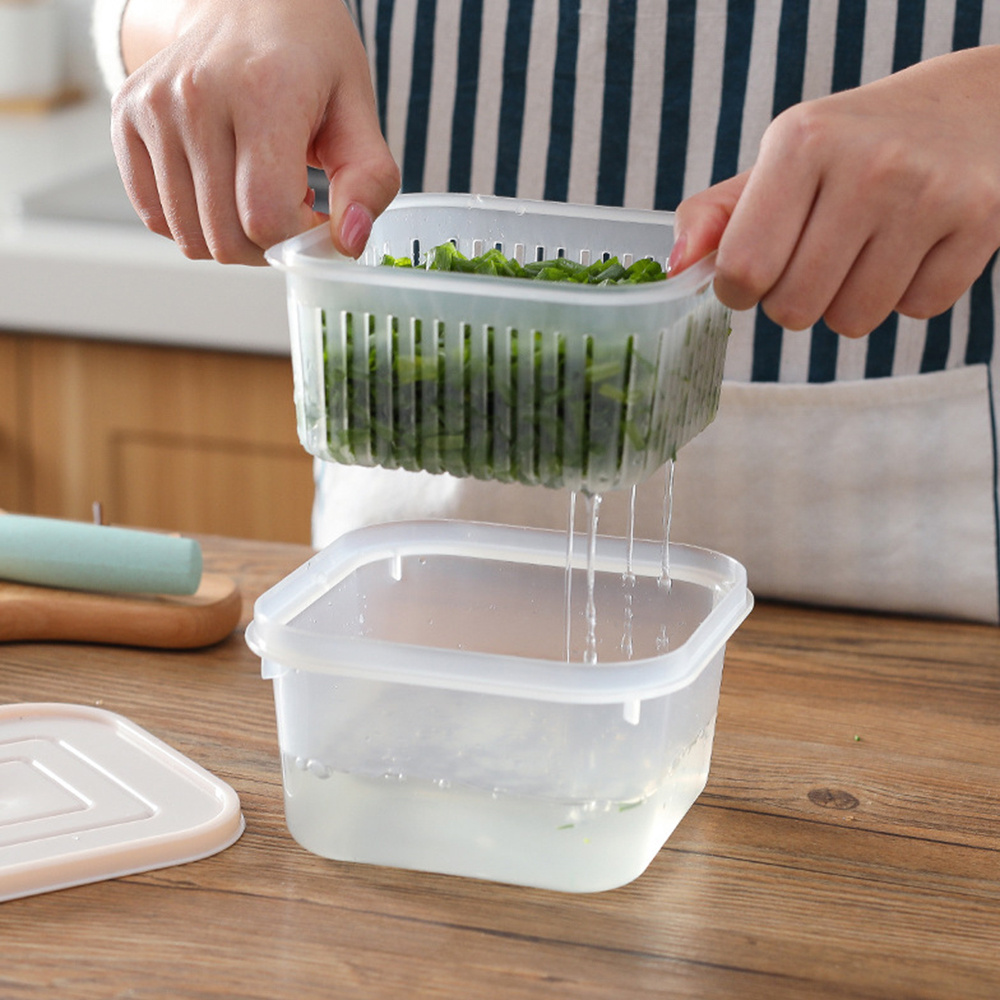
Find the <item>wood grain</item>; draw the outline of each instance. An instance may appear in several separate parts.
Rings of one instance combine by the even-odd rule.
[[[0,336],[0,508],[23,510],[31,503],[25,445],[26,395],[24,380],[25,354],[21,338]]]
[[[285,830],[272,696],[240,634],[200,652],[145,652],[113,647],[36,644],[0,645],[0,697],[5,701],[55,700],[99,704],[125,714],[232,784],[242,800],[248,831],[229,851],[196,863],[0,905],[0,996],[6,998],[313,998],[653,998],[993,1000],[1000,994],[1000,756],[1000,629],[760,604],[729,643],[709,787],[643,876],[622,890],[576,896],[323,860],[299,848]],[[309,556],[308,548],[204,540],[210,567],[240,579],[247,622],[254,597]]]
[[[200,648],[220,642],[233,631],[242,613],[242,597],[234,581],[224,574],[204,573],[195,594],[178,596],[112,594],[0,582],[0,642],[35,640],[108,643],[149,648],[184,649]]]
[[[17,512],[88,521],[95,501],[99,501],[110,523],[191,533],[214,533],[304,544],[309,540],[313,491],[312,460],[298,442],[291,365],[288,358],[37,335],[0,334],[0,470],[17,469],[17,491],[0,477],[0,505]],[[7,368],[7,358],[16,359],[18,365]],[[11,399],[1,393],[9,382]]]

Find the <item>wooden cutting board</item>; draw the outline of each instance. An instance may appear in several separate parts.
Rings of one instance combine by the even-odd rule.
[[[203,573],[198,591],[191,596],[124,595],[71,590],[0,581],[0,642],[25,641],[68,641],[159,648],[196,648],[213,644],[227,637],[238,624],[242,610],[241,594],[235,582],[223,574]]]

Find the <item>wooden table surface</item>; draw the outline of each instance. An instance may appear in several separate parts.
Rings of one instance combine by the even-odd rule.
[[[101,706],[125,715],[230,783],[240,797],[248,828],[234,847],[199,862],[0,904],[0,998],[100,998],[410,998],[743,998],[925,998],[1000,998],[1000,629],[759,604],[728,645],[709,786],[644,875],[621,890],[580,896],[323,860],[299,848],[286,832],[271,690],[239,631],[218,647],[190,653],[40,643],[0,645],[0,702],[58,701]],[[308,557],[308,549],[206,538],[207,563],[240,579],[248,621],[252,598]]]

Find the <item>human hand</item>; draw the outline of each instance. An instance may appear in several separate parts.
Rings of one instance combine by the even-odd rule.
[[[866,335],[894,310],[911,317],[926,318],[948,309],[977,278],[1000,243],[1000,47],[983,47],[932,59],[872,84],[793,107],[774,120],[763,136],[756,164],[748,171],[685,200],[678,208],[671,270],[676,273],[717,247],[715,292],[730,308],[745,309],[760,303],[772,320],[789,329],[806,329],[822,317],[831,329],[852,338]]]
[[[134,206],[149,230],[173,239],[189,258],[212,258],[225,263],[261,264],[265,248],[324,221],[326,216],[314,211],[307,166],[322,168],[331,183],[329,217],[334,244],[343,253],[356,257],[363,249],[373,221],[399,190],[399,172],[379,130],[366,56],[346,6],[339,0],[242,0],[130,0],[123,25],[123,52],[130,75],[112,101],[112,139],[123,181]]]

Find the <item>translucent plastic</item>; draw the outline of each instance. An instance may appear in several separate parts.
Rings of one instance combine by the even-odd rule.
[[[326,225],[269,250],[268,261],[286,272],[299,436],[309,453],[339,463],[418,469],[493,480],[597,491],[634,485],[650,475],[715,417],[731,316],[710,291],[714,264],[709,258],[674,279],[631,286],[593,286],[378,266],[386,253],[420,262],[422,253],[450,240],[468,257],[495,246],[520,261],[568,257],[585,264],[612,255],[625,263],[648,256],[665,265],[672,244],[673,216],[667,213],[458,195],[403,195],[377,220],[366,253],[357,263],[335,254]]]
[[[685,546],[671,545],[671,588],[660,587],[661,545],[637,541],[631,559],[637,582],[630,594],[633,657],[623,658],[625,542],[601,537],[595,561],[598,664],[582,662],[586,559],[582,535],[573,553],[573,626],[567,658],[565,616],[566,537],[562,533],[452,522],[379,525],[344,536],[260,598],[246,640],[263,659],[263,675],[273,680],[289,830],[304,847],[325,857],[449,873],[575,892],[609,889],[640,876],[702,790],[707,779],[726,641],[753,606],[742,565],[723,555]]]
[[[240,837],[245,826],[237,795],[228,785],[123,716],[90,706],[58,703],[29,703],[0,705],[0,902],[6,900],[193,861],[223,851]]]

